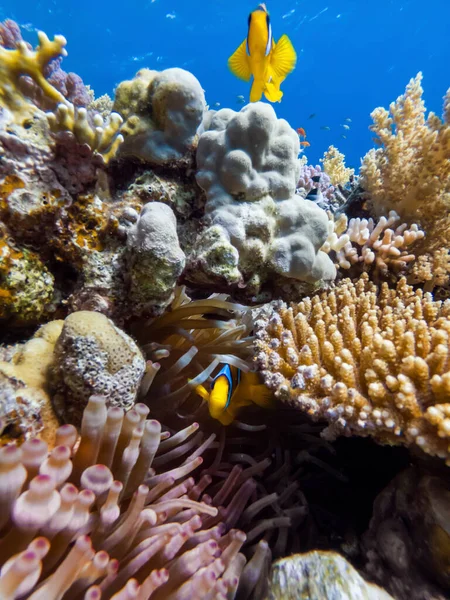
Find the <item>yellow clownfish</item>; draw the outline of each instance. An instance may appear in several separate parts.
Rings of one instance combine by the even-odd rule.
[[[287,75],[292,72],[296,64],[296,53],[290,40],[287,35],[282,35],[277,44],[273,40],[269,14],[264,3],[260,4],[257,9],[250,14],[248,20],[248,36],[228,60],[228,66],[234,75],[248,83],[253,75],[253,81],[250,93],[250,102],[260,101],[263,93],[269,102],[280,102],[283,94],[280,90],[280,85]]]
[[[273,406],[273,399],[272,392],[263,384],[261,384],[257,374],[252,372],[246,373],[235,367],[226,364],[214,378],[209,393],[204,386],[200,385],[195,388],[196,393],[208,402],[209,411],[211,416],[219,421],[222,425],[230,425],[236,417],[240,409],[253,403],[268,409]]]

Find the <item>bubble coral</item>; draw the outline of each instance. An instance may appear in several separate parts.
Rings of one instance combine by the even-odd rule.
[[[271,305],[256,323],[257,346],[259,350],[257,361],[265,381],[278,398],[304,411],[315,419],[325,419],[329,424],[324,433],[330,440],[341,435],[373,436],[380,443],[399,444],[419,448],[429,455],[438,456],[450,464],[450,371],[449,353],[450,321],[450,302],[441,303],[419,290],[414,291],[402,277],[393,291],[384,283],[379,290],[364,273],[356,284],[347,279],[332,291],[310,298],[289,307],[282,303]]]
[[[104,396],[92,396],[84,413],[80,439],[72,424],[57,429],[53,451],[49,453],[46,443],[34,437],[21,446],[11,445],[0,448],[0,526],[2,533],[0,544],[0,596],[11,598],[93,598],[180,600],[196,597],[216,599],[234,598],[239,585],[249,599],[260,575],[257,553],[267,555],[267,545],[261,543],[248,564],[240,550],[246,535],[229,525],[242,510],[241,501],[231,500],[227,512],[212,505],[229,495],[225,486],[212,499],[203,492],[212,479],[205,478],[196,483],[190,475],[203,461],[201,456],[209,442],[204,443],[194,451],[183,443],[199,425],[191,427],[172,436],[162,432],[159,421],[145,419],[149,410],[140,403],[126,413],[118,407],[107,408]],[[220,519],[225,513],[228,525],[221,524]]]

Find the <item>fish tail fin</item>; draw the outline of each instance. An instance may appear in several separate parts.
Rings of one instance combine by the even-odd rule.
[[[282,97],[283,97],[283,92],[281,92],[280,88],[275,83],[271,82],[268,82],[265,87],[264,94],[266,98],[269,102],[280,102]]]
[[[244,81],[249,82],[251,77],[251,71],[249,59],[246,49],[246,40],[244,40],[235,52],[231,56],[228,60],[228,66],[230,70],[235,76]]]
[[[287,75],[293,71],[296,65],[297,56],[294,48],[288,36],[284,34],[280,38],[277,43],[276,43],[271,55],[271,66],[276,76],[282,81]]]
[[[252,85],[250,93],[250,102],[256,102],[260,100],[264,91],[265,87],[265,85],[263,81],[254,79]]]

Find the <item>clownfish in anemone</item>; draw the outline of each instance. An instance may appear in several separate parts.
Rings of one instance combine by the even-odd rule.
[[[242,408],[254,404],[266,408],[274,408],[273,394],[260,380],[256,372],[244,372],[239,368],[226,364],[213,379],[209,393],[203,385],[196,386],[195,392],[208,403],[209,412],[211,416],[225,426],[229,425],[236,419],[237,415]]]
[[[288,36],[283,34],[276,44],[273,38],[270,17],[265,4],[260,4],[248,17],[248,36],[228,60],[228,65],[232,73],[240,79],[249,82],[253,75],[253,80],[250,93],[250,102],[255,102],[260,100],[263,94],[269,102],[280,102],[283,95],[279,87],[288,74],[294,70],[297,57],[293,46]]]

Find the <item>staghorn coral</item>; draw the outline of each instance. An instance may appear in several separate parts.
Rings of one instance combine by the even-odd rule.
[[[354,169],[348,168],[345,165],[345,155],[332,145],[331,145],[320,160],[322,162],[325,173],[329,176],[333,186],[345,186],[355,174]]]
[[[430,295],[414,290],[402,278],[393,291],[384,283],[379,291],[364,273],[356,284],[346,279],[334,290],[305,300],[288,308],[285,304],[276,304],[256,321],[257,349],[257,363],[266,383],[279,399],[306,412],[315,419],[325,419],[329,424],[324,433],[330,440],[339,435],[371,436],[381,443],[400,444],[422,449],[425,453],[444,459],[450,465],[450,406],[448,402],[450,390],[449,338],[450,334],[450,303],[435,302]]]
[[[120,155],[136,157],[145,162],[158,165],[175,165],[187,160],[195,142],[197,130],[202,120],[205,104],[204,92],[198,80],[189,72],[179,68],[171,68],[159,72],[141,68],[133,80],[121,82],[116,89],[113,110],[123,116],[124,124],[121,130],[126,139],[120,149]]]
[[[248,289],[249,293],[257,293],[270,274],[308,283],[335,278],[335,270],[327,256],[318,250],[326,237],[326,215],[318,206],[295,195],[295,191],[300,169],[298,136],[283,119],[278,119],[272,107],[261,102],[247,105],[237,113],[229,109],[220,110],[209,116],[199,141],[197,152],[197,182],[206,193],[205,220],[208,228],[199,237],[188,262],[187,277],[192,282],[223,287],[233,285]]]
[[[417,222],[426,232],[426,248],[431,250],[448,245],[450,223],[450,89],[444,99],[444,113],[442,121],[432,111],[425,120],[425,105],[422,98],[423,90],[421,86],[422,74],[420,73],[406,86],[406,92],[390,105],[389,111],[380,107],[374,110],[371,116],[374,122],[371,128],[376,135],[375,140],[382,148],[370,150],[363,159],[360,171],[360,184],[367,191],[372,209],[379,216],[394,209],[406,223]]]
[[[321,250],[329,254],[334,253],[336,263],[343,272],[350,272],[353,277],[364,271],[371,273],[371,277],[376,280],[389,276],[398,277],[406,272],[407,268],[416,258],[408,247],[424,237],[424,233],[415,223],[408,227],[404,222],[394,229],[400,218],[394,211],[390,211],[388,218],[382,217],[375,223],[374,219],[354,218],[348,220],[344,213],[336,221],[330,216],[328,238]]]
[[[91,311],[79,311],[71,314],[65,319],[63,328],[54,348],[54,359],[51,369],[51,384],[55,409],[62,422],[79,423],[84,409],[91,394],[96,393],[107,394],[111,405],[129,408],[134,402],[145,367],[143,356],[134,341],[103,314]]]
[[[161,433],[160,422],[146,419],[149,410],[139,404],[126,413],[117,407],[106,408],[104,397],[92,396],[84,412],[80,440],[74,427],[69,424],[58,429],[53,450],[49,454],[47,444],[35,438],[20,447],[10,445],[0,450],[0,477],[9,486],[0,488],[2,537],[0,541],[0,595],[13,599],[19,596],[33,599],[59,597],[67,593],[73,598],[137,598],[157,600],[181,600],[198,596],[219,599],[234,596],[238,587],[243,586],[249,598],[261,571],[270,555],[266,544],[260,543],[253,558],[248,563],[240,551],[246,535],[231,526],[243,509],[236,505],[233,511],[227,513],[211,504],[211,499],[204,492],[211,482],[211,477],[196,483],[191,475],[203,462],[201,455],[212,441],[208,440],[192,452],[194,444],[183,444],[199,426],[190,427],[171,437]],[[212,501],[229,496],[224,483]]]

